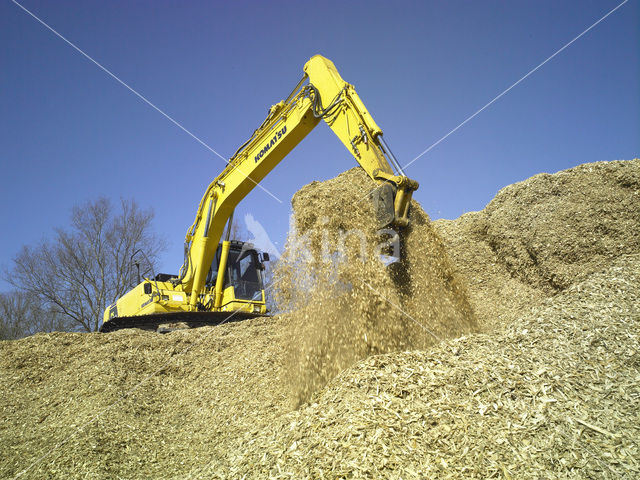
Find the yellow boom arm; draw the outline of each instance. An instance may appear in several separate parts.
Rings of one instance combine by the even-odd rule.
[[[381,184],[383,193],[377,197],[392,213],[381,223],[402,227],[408,224],[408,209],[412,193],[418,187],[418,183],[402,175],[396,175],[387,160],[383,147],[382,132],[366,109],[353,87],[342,79],[331,61],[317,54],[307,62],[304,68],[305,76],[287,99],[273,106],[264,122],[231,159],[227,167],[208,187],[200,203],[194,223],[186,235],[185,263],[181,269],[178,281],[184,292],[190,293],[189,308],[195,311],[203,291],[206,278],[227,221],[239,203],[323,118],[372,179]],[[223,242],[223,254],[229,247]],[[308,85],[302,85],[308,77]],[[386,154],[391,155],[387,147]]]

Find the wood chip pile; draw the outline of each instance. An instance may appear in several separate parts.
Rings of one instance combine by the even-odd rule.
[[[640,478],[640,242],[640,161],[591,163],[553,175],[540,175],[503,189],[484,211],[432,223],[415,204],[415,227],[406,240],[409,258],[430,260],[414,271],[414,296],[395,290],[384,275],[369,269],[378,290],[411,309],[446,339],[436,344],[409,344],[413,351],[395,352],[374,326],[378,318],[354,319],[345,315],[360,311],[387,316],[396,310],[363,284],[355,284],[351,301],[318,297],[322,309],[301,309],[286,315],[160,335],[138,330],[101,334],[40,334],[17,341],[0,342],[0,450],[0,478],[331,478]],[[378,340],[342,344],[360,349],[304,393],[308,401],[294,410],[291,396],[302,399],[290,380],[304,373],[291,367],[296,355],[314,353],[312,341],[292,350],[292,337],[305,330],[300,319],[317,326],[323,315],[358,326],[349,332],[379,334]],[[338,229],[354,209],[353,204],[336,202],[325,223],[315,201],[328,192],[363,187],[357,169],[329,182],[308,186],[297,211],[319,213],[309,224],[328,223]],[[483,332],[473,334],[473,321],[451,324],[440,320],[463,318],[470,303]],[[424,293],[439,274],[437,290],[448,300],[442,302]],[[316,345],[331,338],[327,330]],[[396,349],[409,340],[400,335]]]
[[[233,466],[225,472],[234,477],[277,478],[639,478],[640,469],[640,254],[618,258],[613,266],[573,286],[505,328],[490,334],[478,334],[447,341],[430,350],[373,356],[339,375],[307,406],[285,416],[266,428],[255,429],[246,435],[244,452],[229,452]]]
[[[507,322],[515,318],[522,310],[548,296],[562,291],[573,283],[606,266],[618,255],[640,253],[640,159],[629,161],[615,161],[584,164],[552,175],[543,173],[502,189],[483,211],[466,213],[456,220],[436,220],[434,224],[445,243],[450,256],[458,271],[466,280],[470,297],[479,325],[491,328],[499,321]]]
[[[0,426],[0,478],[12,478],[24,471],[20,478],[141,478],[181,478],[193,468],[223,458],[229,449],[238,450],[240,435],[257,425],[268,424],[287,411],[285,394],[279,386],[280,365],[284,362],[279,346],[281,333],[288,328],[277,319],[256,319],[230,324],[175,332],[164,335],[138,330],[124,330],[107,334],[40,334],[17,341],[0,342],[0,411],[2,415]]]

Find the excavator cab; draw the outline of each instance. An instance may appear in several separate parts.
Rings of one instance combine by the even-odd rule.
[[[233,287],[233,295],[229,292],[228,298],[235,300],[261,300],[264,287],[263,273],[265,268],[264,263],[270,257],[265,253],[260,254],[251,244],[235,240],[230,242],[223,283],[223,291],[226,292],[229,287]],[[218,247],[205,284],[208,289],[216,286],[219,270],[222,251],[222,243]]]

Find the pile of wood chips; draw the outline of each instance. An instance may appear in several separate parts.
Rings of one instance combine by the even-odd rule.
[[[436,220],[434,225],[447,246],[447,250],[457,270],[466,280],[470,299],[480,326],[490,330],[498,323],[510,322],[519,316],[523,310],[538,303],[544,298],[562,291],[572,284],[605,267],[619,255],[640,253],[640,159],[629,161],[615,161],[584,164],[555,174],[538,174],[524,181],[503,188],[483,211],[466,213],[456,220]]]
[[[485,210],[464,215],[458,220],[433,222],[418,209],[419,226],[430,239],[421,246],[417,235],[411,240],[414,258],[445,249],[449,259],[425,265],[427,278],[443,271],[441,292],[465,292],[482,332],[474,333],[469,322],[458,335],[438,323],[434,312],[421,313],[445,340],[408,351],[379,352],[364,342],[374,355],[358,361],[361,352],[317,388],[305,392],[309,401],[293,409],[291,383],[291,333],[300,330],[299,318],[313,319],[313,311],[164,334],[133,330],[104,334],[43,333],[17,341],[0,342],[1,478],[600,478],[640,478],[640,197],[640,161],[591,163],[552,175],[540,175],[503,189]],[[330,187],[340,191],[359,183],[360,171],[337,178],[357,180],[348,184],[335,179]],[[397,291],[395,300],[420,313],[419,303]],[[355,288],[358,308],[365,308],[372,293]],[[436,312],[466,311],[460,304],[441,308],[434,302]],[[352,207],[345,203],[334,217],[345,218]],[[384,302],[378,294],[373,312],[384,312]],[[428,288],[417,281],[416,293]],[[384,295],[395,294],[384,284]]]
[[[618,258],[614,265],[546,301],[518,321],[490,334],[478,334],[447,341],[429,350],[374,356],[343,372],[303,408],[282,417],[267,427],[254,429],[246,435],[244,452],[229,452],[231,465],[220,477],[275,478],[638,478],[640,474],[640,254]]]

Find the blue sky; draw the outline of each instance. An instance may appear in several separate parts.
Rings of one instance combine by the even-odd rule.
[[[620,3],[616,1],[284,2],[83,2],[26,0],[19,2],[225,157],[229,157],[262,121],[269,106],[284,98],[298,81],[307,58],[319,53],[333,60],[344,79],[354,85],[403,165],[418,155]],[[225,163],[8,0],[0,1],[0,86],[2,165],[0,211],[2,226],[0,265],[7,266],[23,244],[33,244],[51,235],[55,227],[67,225],[71,207],[99,196],[134,198],[143,206],[155,209],[155,227],[169,242],[161,270],[175,273],[182,261],[182,242],[206,186],[223,168]],[[553,172],[586,162],[633,158],[640,155],[640,10],[638,0],[631,0],[410,166],[406,173],[422,185],[415,195],[432,218],[454,218],[467,211],[483,209],[500,188],[540,172]],[[239,216],[250,213],[280,246],[286,235],[292,194],[307,182],[330,178],[357,164],[325,124],[321,124],[264,180],[264,186],[284,202],[279,203],[256,188],[239,207]]]

